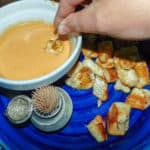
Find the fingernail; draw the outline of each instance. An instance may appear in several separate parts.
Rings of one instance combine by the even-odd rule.
[[[64,34],[68,34],[70,31],[70,29],[64,24],[60,24],[58,28],[58,33],[64,35]]]

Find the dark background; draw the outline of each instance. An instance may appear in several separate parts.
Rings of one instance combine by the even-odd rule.
[[[15,1],[16,0],[0,0],[0,6],[1,6],[8,3]]]

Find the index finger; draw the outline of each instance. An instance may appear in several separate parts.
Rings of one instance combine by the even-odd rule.
[[[55,18],[54,23],[56,26],[57,27],[64,18],[65,18],[70,14],[75,11],[76,6],[80,4],[86,0],[61,0],[60,3],[57,13]]]

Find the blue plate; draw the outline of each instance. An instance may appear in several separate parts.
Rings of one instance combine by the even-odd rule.
[[[58,150],[56,149],[63,150],[101,150],[99,149],[106,150],[128,150],[132,149],[137,150],[150,150],[150,108],[143,111],[132,109],[131,113],[130,122],[130,128],[125,136],[110,136],[106,142],[101,143],[97,143],[93,137],[89,133],[86,126],[95,116],[99,114],[105,117],[107,113],[109,108],[113,102],[120,101],[124,101],[127,95],[119,91],[114,91],[114,84],[109,84],[109,97],[108,101],[104,102],[100,108],[97,108],[97,98],[92,94],[92,90],[77,90],[69,87],[65,85],[62,86],[70,95],[72,99],[74,108],[72,117],[70,121],[63,130],[55,133],[45,133],[38,130],[30,123],[27,126],[19,128],[12,126],[4,115],[4,112],[7,106],[10,99],[4,96],[0,95],[0,138],[10,149],[15,150],[28,150],[26,149],[35,150]],[[150,89],[150,86],[146,86],[145,89]]]

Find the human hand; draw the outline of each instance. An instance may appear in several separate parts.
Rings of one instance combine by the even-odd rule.
[[[150,1],[148,0],[94,0],[85,7],[81,11],[75,12],[76,7],[84,2],[88,2],[85,0],[60,0],[60,6],[57,13],[55,20],[55,24],[58,28],[58,33],[61,34],[67,34],[75,32],[79,33],[81,32],[88,33],[92,33],[103,34],[119,38],[130,39],[140,39],[149,38],[150,36]]]

